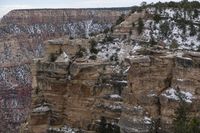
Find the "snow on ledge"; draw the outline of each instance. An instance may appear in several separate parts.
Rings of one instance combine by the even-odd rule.
[[[73,129],[67,126],[66,126],[59,128],[57,128],[53,127],[55,128],[51,127],[47,130],[52,131],[64,133],[75,133],[76,132],[75,129]]]
[[[174,88],[170,88],[166,90],[164,94],[161,95],[164,96],[170,99],[176,100],[180,100],[178,96],[178,94],[177,90],[175,90]],[[180,91],[181,96],[185,102],[190,103],[192,103],[192,99],[194,99],[193,95],[189,92]]]
[[[109,96],[111,97],[109,98],[113,98],[113,99],[117,98],[121,98],[121,96],[117,94],[113,94]]]
[[[145,124],[151,124],[152,122],[151,118],[150,118],[146,116],[145,116],[143,120]]]
[[[33,112],[37,113],[38,112],[46,112],[50,110],[51,109],[47,106],[43,105],[42,106],[34,108],[33,111]]]

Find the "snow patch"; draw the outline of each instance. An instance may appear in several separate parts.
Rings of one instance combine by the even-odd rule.
[[[146,116],[145,116],[143,120],[145,124],[151,124],[152,122],[151,118],[150,118]]]
[[[42,106],[34,108],[33,111],[34,113],[41,112],[46,112],[50,110],[51,109],[47,106],[45,105],[42,105]]]
[[[177,79],[177,81],[183,82],[185,80],[183,79]]]
[[[76,130],[66,126],[59,128],[55,128],[51,127],[47,130],[52,131],[53,131],[65,133],[76,133]]]
[[[64,51],[57,59],[55,62],[69,62],[69,60],[68,56]]]
[[[164,96],[170,99],[176,100],[180,100],[180,98],[179,98],[177,90],[174,89],[174,88],[170,88],[166,90],[164,94],[161,94]],[[185,102],[192,103],[192,99],[194,99],[193,95],[189,92],[180,91],[180,95],[183,99]]]
[[[122,97],[117,94],[113,94],[109,96],[111,97],[109,98],[113,98],[113,99],[117,98],[121,98]]]

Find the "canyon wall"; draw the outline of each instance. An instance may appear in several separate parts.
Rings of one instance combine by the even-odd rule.
[[[123,89],[127,86],[126,77],[126,73],[122,72],[128,68],[120,69],[121,72],[114,71],[115,65],[111,63],[101,62],[90,60],[84,60],[84,58],[78,58],[74,61],[70,60],[74,56],[76,52],[69,52],[72,50],[78,51],[76,46],[80,45],[85,48],[88,48],[88,40],[84,40],[80,41],[72,40],[74,41],[65,41],[61,44],[55,44],[55,42],[50,42],[47,48],[47,52],[48,54],[46,58],[35,60],[32,66],[33,80],[32,87],[33,85],[32,98],[32,109],[30,115],[28,128],[30,132],[37,133],[59,131],[66,126],[72,128],[76,129],[80,129],[84,131],[94,131],[98,130],[98,126],[102,117],[106,119],[108,123],[112,123],[113,126],[117,126],[118,121],[120,117],[122,105],[122,99],[120,95]],[[57,60],[53,61],[49,58],[52,54],[56,56],[57,54]],[[60,54],[58,54],[59,49],[62,49]],[[70,51],[66,50],[70,47]],[[66,130],[70,130],[67,127]],[[69,56],[62,56],[67,55]]]
[[[172,122],[174,116],[174,112],[179,105],[180,99],[177,94],[184,96],[183,100],[191,107],[189,116],[199,118],[199,52],[187,52],[190,51],[199,51],[199,18],[198,11],[177,10],[177,8],[170,7],[157,10],[157,7],[152,5],[143,10],[133,11],[128,13],[129,8],[99,9],[46,9],[24,10],[13,10],[1,19],[0,28],[0,64],[1,104],[1,117],[3,121],[0,124],[2,132],[14,132],[19,131],[13,127],[16,127],[22,122],[21,126],[24,131],[40,133],[41,132],[56,132],[75,131],[94,132],[100,130],[108,130],[114,132],[119,132],[119,127],[122,133],[131,132],[139,132],[143,133],[152,130],[160,132],[171,132]],[[34,62],[30,71],[30,63],[34,57]],[[31,88],[33,88],[32,93],[32,104],[30,98]],[[55,38],[62,38],[58,40],[44,41]],[[118,18],[117,25],[113,27],[112,26]],[[31,112],[28,119],[26,113]],[[119,15],[129,13],[122,16],[118,19]],[[31,69],[33,78],[31,81]],[[159,19],[154,18],[157,14]],[[111,30],[104,30],[111,27]],[[104,31],[104,34],[97,33]]]
[[[172,123],[175,117],[175,112],[180,105],[180,100],[178,94],[182,95],[183,99],[190,107],[190,117],[194,117],[199,118],[200,111],[199,108],[200,107],[199,102],[200,98],[199,93],[199,87],[200,82],[198,81],[199,77],[199,53],[191,52],[172,52],[153,50],[142,51],[143,54],[138,56],[134,58],[127,59],[131,66],[128,75],[128,88],[124,91],[123,96],[123,108],[119,124],[121,128],[122,133],[131,132],[149,132],[149,130],[156,130],[159,132],[173,132],[173,128]]]
[[[84,132],[97,132],[101,123],[103,117],[106,121],[106,124],[110,124],[113,129],[120,128],[121,133],[130,133],[135,132],[139,133],[158,132],[172,132],[172,122],[175,115],[174,113],[179,105],[180,100],[177,95],[178,91],[183,96],[183,100],[190,106],[190,117],[194,117],[199,118],[200,97],[199,94],[199,61],[200,54],[197,52],[171,51],[164,49],[150,48],[137,50],[133,56],[127,57],[123,63],[119,64],[104,62],[98,60],[94,61],[89,59],[86,60],[78,58],[72,61],[69,59],[77,52],[67,54],[67,48],[73,49],[70,45],[71,43],[75,47],[80,44],[76,40],[70,41],[50,41],[47,49],[48,53],[45,58],[35,60],[32,67],[33,75],[32,109],[28,123],[27,129],[33,133],[54,132],[62,132],[71,130],[76,131],[81,130]],[[89,47],[87,39],[79,41],[86,49]],[[52,54],[57,55],[55,61],[50,61]],[[62,53],[57,52],[61,49]],[[118,67],[118,71],[114,71]]]
[[[49,39],[70,36],[71,38],[82,37],[86,38],[93,34],[95,34],[103,31],[103,30],[112,26],[121,14],[128,12],[128,8],[113,8],[109,9],[33,9],[15,10],[11,11],[2,18],[0,24],[0,74],[1,94],[0,94],[2,106],[1,107],[2,116],[1,116],[3,120],[0,125],[4,126],[0,130],[5,130],[11,132],[16,132],[15,126],[16,127],[22,122],[24,121],[27,116],[30,104],[31,82],[30,64],[32,59],[35,58],[43,57],[45,52],[44,48],[45,46],[44,41]]]

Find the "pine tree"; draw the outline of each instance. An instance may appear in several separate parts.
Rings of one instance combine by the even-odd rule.
[[[137,31],[139,35],[142,33],[144,26],[144,24],[142,18],[139,18],[138,20],[138,24]]]
[[[174,132],[177,133],[200,133],[200,119],[198,118],[194,118],[196,117],[190,118],[189,116],[190,108],[190,104],[186,103],[185,99],[185,95],[183,94],[179,91],[178,91],[176,95],[178,96],[179,100],[179,106],[175,112],[175,116],[173,122],[174,128]]]
[[[198,11],[199,10],[195,9],[194,10],[193,18],[197,18],[198,16]]]
[[[166,37],[168,34],[170,29],[169,24],[170,23],[166,21],[160,25],[160,29],[162,34]]]
[[[99,129],[99,133],[105,133],[106,131],[106,124],[107,126],[106,121],[105,116],[104,118],[102,115],[100,124]]]
[[[159,23],[160,19],[161,21],[161,16],[159,14],[155,14],[153,18],[156,23]]]
[[[188,129],[187,125],[188,121],[188,116],[189,108],[187,104],[183,98],[183,94],[179,92],[178,91],[176,95],[180,98],[178,99],[180,99],[179,106],[175,112],[175,117],[173,122],[174,128],[174,132],[177,133],[186,133],[187,129]]]
[[[195,33],[197,33],[194,25],[191,21],[190,28],[190,36],[193,36],[197,34]]]

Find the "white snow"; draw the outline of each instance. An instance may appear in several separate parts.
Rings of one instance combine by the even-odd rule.
[[[187,57],[180,57],[183,59],[192,61],[192,59]]]
[[[110,98],[121,98],[121,96],[117,94],[114,94],[110,95]]]
[[[66,126],[59,128],[55,128],[51,127],[47,130],[51,131],[55,131],[65,133],[75,133],[75,132],[72,128]]]
[[[43,105],[42,106],[34,108],[33,111],[33,112],[37,113],[35,112],[46,112],[50,110],[51,109],[47,106]]]
[[[118,61],[119,62],[123,61],[126,57],[130,56],[131,53],[135,53],[137,50],[141,48],[141,46],[137,43],[133,45],[134,44],[128,44],[123,40],[116,39],[112,42],[106,42],[102,44],[103,43],[99,43],[97,47],[97,49],[99,49],[100,50],[98,54],[97,55],[98,58],[104,61],[109,60],[110,60],[112,56],[117,57]]]
[[[174,89],[174,88],[170,88],[166,90],[164,94],[161,94],[164,96],[170,99],[176,100],[180,100],[178,96],[178,94],[177,90]],[[185,102],[191,103],[192,101],[192,99],[194,99],[193,95],[189,92],[180,91],[181,96]]]
[[[123,83],[127,84],[128,82],[125,80],[121,80],[123,81],[114,81],[118,83]]]
[[[114,110],[118,109],[122,109],[122,106],[120,105],[110,105],[109,108]]]
[[[154,94],[149,94],[146,96],[150,97],[154,97],[158,95]]]
[[[132,51],[135,52],[140,49],[143,48],[137,44],[133,47]]]
[[[197,18],[193,18],[190,16],[194,14],[194,12],[189,13],[189,12],[186,11],[186,20],[194,22],[194,27],[195,27],[197,34],[193,36],[190,35],[191,30],[189,24],[186,24],[186,32],[184,35],[183,31],[178,23],[174,21],[174,18],[181,19],[179,18],[184,18],[184,14],[183,9],[176,9],[170,8],[162,9],[161,12],[157,10],[157,13],[155,9],[156,8],[148,8],[147,10],[150,14],[154,14],[156,13],[161,15],[161,17],[163,17],[167,18],[166,21],[170,22],[169,23],[170,32],[168,36],[164,36],[162,35],[160,27],[163,22],[164,24],[164,19],[160,21],[160,22],[156,24],[153,19],[146,20],[144,24],[145,24],[145,29],[142,35],[142,40],[149,41],[152,36],[156,42],[157,41],[163,40],[163,41],[166,45],[169,49],[169,47],[172,43],[173,39],[174,40],[176,41],[178,45],[178,49],[186,49],[191,50],[189,49],[196,50],[197,50],[200,45],[200,41],[198,39],[199,32],[198,31],[200,28],[195,23],[199,23],[200,21],[200,14]],[[178,18],[177,16],[178,13]]]
[[[69,62],[69,57],[68,56],[64,51],[57,59],[55,62]]]
[[[146,116],[145,116],[143,120],[145,124],[151,124],[152,123],[151,118],[150,118]]]
[[[141,110],[144,109],[140,106],[134,106],[133,109],[136,110]]]
[[[128,72],[130,68],[130,66],[123,72],[124,74]]]
[[[177,81],[183,82],[185,80],[183,79],[177,79]]]

